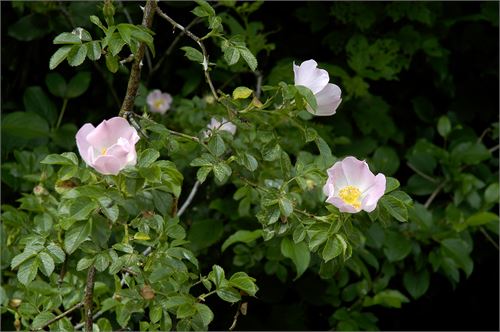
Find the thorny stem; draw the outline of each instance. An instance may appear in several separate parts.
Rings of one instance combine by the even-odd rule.
[[[169,22],[175,28],[179,29],[194,41],[198,44],[202,52],[203,58],[203,67],[206,80],[215,99],[219,102],[219,97],[215,89],[210,76],[208,64],[209,64],[207,51],[201,39],[195,35],[186,28],[181,25],[171,18],[166,14],[158,7],[156,7],[156,11],[158,15]]]
[[[92,314],[93,298],[93,292],[95,280],[95,275],[96,271],[93,265],[89,269],[87,275],[87,281],[85,291],[84,305],[85,327],[85,332],[91,332],[93,329],[93,318]]]
[[[81,308],[84,304],[83,302],[80,302],[64,312],[59,315],[48,321],[42,326],[34,330],[35,331],[39,331],[44,329],[51,324],[61,319],[77,309]]]
[[[119,113],[119,116],[124,117],[128,112],[132,111],[140,80],[141,67],[141,63],[144,56],[146,44],[141,42],[136,54],[134,57],[134,62],[132,66],[126,93],[122,106]],[[156,0],[147,0],[146,4],[144,8],[144,13],[142,23],[143,26],[150,28],[152,24],[153,19],[156,6]]]
[[[180,217],[191,203],[201,183],[198,181],[196,181],[188,196],[186,200],[181,207],[176,215]]]

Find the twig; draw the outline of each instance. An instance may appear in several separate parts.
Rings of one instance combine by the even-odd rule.
[[[418,169],[410,163],[408,161],[407,165],[409,168],[422,177],[430,181],[430,182],[437,183],[438,181],[438,180],[424,173]]]
[[[481,232],[494,247],[498,250],[500,250],[500,249],[498,245],[490,236],[484,229],[483,227],[479,227],[479,228]]]
[[[256,70],[255,73],[257,81],[256,82],[256,92],[255,96],[258,98],[260,98],[261,93],[261,89],[263,77],[262,73],[258,70]]]
[[[96,271],[93,265],[89,269],[87,275],[87,280],[86,284],[84,302],[84,306],[85,328],[86,332],[89,332],[93,330],[93,319],[92,315],[93,299],[93,292],[95,280],[95,275]]]
[[[181,31],[181,33],[177,35],[165,52],[156,64],[152,69],[149,74],[150,79],[152,75],[152,74],[158,70],[163,62],[171,53],[176,45],[185,34],[185,31]],[[186,30],[189,29],[200,21],[201,20],[197,17],[191,21],[185,28]]]
[[[42,326],[34,330],[34,331],[38,331],[42,330],[51,324],[61,319],[77,309],[81,308],[84,304],[83,302],[80,302],[66,311],[57,316],[52,319],[48,321]]]
[[[137,51],[135,55],[135,60],[132,66],[128,84],[126,94],[121,108],[119,114],[122,118],[126,113],[131,111],[133,107],[139,84],[140,78],[142,58],[144,57],[145,49],[146,46],[145,43],[141,42]],[[156,0],[147,0],[144,10],[142,25],[150,29],[152,22],[156,6]]]
[[[240,314],[241,308],[241,301],[238,305],[238,307],[236,313],[235,313],[233,321],[231,325],[228,330],[231,331],[233,331],[236,326],[238,318]]]
[[[98,312],[92,316],[92,320],[94,321],[98,318],[104,314],[104,312],[100,311]],[[75,330],[79,330],[86,324],[84,323],[80,323],[75,326]]]
[[[499,149],[500,147],[500,145],[497,145],[489,149],[489,152],[492,153]]]
[[[196,181],[188,196],[186,200],[181,207],[176,215],[180,217],[191,203],[201,183],[198,181]]]
[[[187,29],[175,21],[166,14],[158,7],[156,7],[156,11],[160,16],[166,20],[176,28],[180,29],[183,32],[194,41],[198,44],[202,52],[203,57],[203,61],[202,65],[204,70],[205,77],[208,84],[213,95],[217,101],[219,101],[219,97],[215,89],[210,76],[208,64],[209,64],[207,51],[201,39],[192,33]]]
[[[134,60],[134,56],[135,55],[131,54],[126,58],[125,58],[122,60],[120,60],[120,64],[124,64],[130,62],[132,62]]]
[[[435,198],[440,192],[444,187],[446,185],[447,181],[445,180],[435,189],[427,200],[424,205],[425,209],[426,207],[427,209]]]

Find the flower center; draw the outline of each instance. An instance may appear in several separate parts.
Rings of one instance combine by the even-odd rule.
[[[107,148],[102,148],[101,151],[101,155],[106,155],[107,152]]]
[[[346,186],[339,191],[339,196],[345,203],[349,204],[357,209],[359,209],[361,206],[359,199],[361,195],[361,191],[357,188],[352,186]]]
[[[163,106],[164,102],[162,99],[156,99],[154,103],[155,108],[159,109],[159,108]]]

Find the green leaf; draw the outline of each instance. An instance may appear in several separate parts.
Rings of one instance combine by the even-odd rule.
[[[263,231],[260,229],[252,231],[244,230],[239,230],[237,231],[226,239],[222,245],[221,250],[223,252],[231,245],[238,242],[249,243],[258,239],[263,236],[262,235]]]
[[[240,57],[240,53],[238,49],[232,46],[230,46],[224,49],[224,58],[228,64],[229,66],[233,65],[237,63]]]
[[[69,53],[72,48],[71,46],[63,46],[58,49],[51,57],[49,61],[49,69],[52,70],[54,69],[68,57]]]
[[[387,289],[378,293],[373,297],[366,297],[363,303],[363,306],[367,306],[380,305],[387,307],[397,308],[401,308],[401,304],[409,302],[408,298],[398,291],[396,290]]]
[[[417,299],[427,292],[430,283],[430,279],[429,272],[425,269],[417,272],[407,271],[405,272],[403,278],[403,283],[406,288],[410,294],[414,299]]]
[[[217,135],[212,135],[208,143],[208,147],[211,153],[212,152],[215,156],[219,157],[224,153],[225,149],[225,145],[223,140],[220,135],[215,134]]]
[[[116,73],[118,70],[119,66],[118,57],[116,56],[114,56],[108,53],[108,54],[105,55],[106,63],[106,65],[109,71],[113,73]]]
[[[230,285],[234,287],[238,288],[242,290],[248,294],[252,296],[254,296],[258,289],[256,285],[255,284],[255,279],[248,276],[246,273],[242,272],[238,272],[231,276],[229,280]]]
[[[204,326],[208,326],[212,321],[214,319],[214,315],[210,308],[207,305],[199,303],[195,303],[194,307],[199,314]]]
[[[281,253],[286,257],[291,259],[295,265],[297,272],[295,280],[297,279],[305,272],[309,265],[310,259],[310,253],[308,248],[305,243],[301,242],[297,244],[287,238],[283,238],[281,242]]]
[[[56,96],[61,98],[65,98],[66,88],[66,82],[64,78],[58,73],[50,73],[45,77],[45,82],[50,92],[51,93]]]
[[[279,199],[279,205],[281,212],[285,217],[289,217],[293,212],[294,210],[293,206],[293,202],[289,199],[285,197],[283,197]]]
[[[68,254],[72,254],[83,242],[87,240],[87,238],[90,234],[91,230],[91,224],[88,220],[84,220],[75,224],[66,232],[64,242],[64,246],[65,250]]]
[[[81,44],[81,39],[75,34],[67,32],[63,32],[54,38],[53,43],[54,44]]]
[[[99,18],[100,17],[94,16],[96,15],[91,15],[90,17],[90,21],[94,24],[101,28],[105,33],[107,30],[103,24],[101,22]]]
[[[213,16],[216,14],[214,9],[212,7],[207,1],[203,0],[195,0],[195,1],[203,11],[203,12],[207,14],[203,16]]]
[[[36,330],[42,328],[46,323],[56,317],[55,316],[53,313],[46,311],[44,311],[37,315],[33,320],[31,327],[32,330]]]
[[[380,203],[384,209],[385,208],[388,213],[400,222],[404,222],[408,220],[408,212],[407,208],[403,202],[393,196],[385,195],[380,199]]]
[[[470,226],[478,226],[490,223],[491,222],[497,222],[497,224],[499,220],[499,216],[494,213],[490,212],[479,212],[474,214],[466,219],[465,223]]]
[[[51,25],[48,24],[48,15],[44,15],[39,13],[33,13],[20,18],[17,22],[12,24],[11,22],[8,28],[8,35],[18,40],[25,41],[30,41],[42,37],[48,33],[52,30]]]
[[[248,170],[252,172],[256,170],[258,166],[258,162],[254,156],[250,154],[245,152],[246,153],[239,154],[238,156],[237,163],[241,165],[248,169]]]
[[[253,92],[253,90],[243,86],[241,86],[234,89],[232,95],[233,99],[245,99],[251,96]]]
[[[398,180],[394,178],[390,177],[386,177],[386,185],[385,194],[386,194],[400,187],[400,184]]]
[[[192,48],[193,47],[184,46],[186,47],[181,47],[181,51],[182,49],[185,53],[185,56],[190,60],[198,63],[202,63],[204,62],[204,58],[202,53],[196,49]]]
[[[47,249],[54,259],[54,260],[56,263],[60,263],[64,262],[65,258],[65,254],[63,250],[57,245],[53,244],[51,244],[47,246]]]
[[[340,239],[336,236],[328,239],[323,249],[322,256],[324,261],[327,262],[332,259],[338,256],[343,252],[345,252],[345,248],[342,243]]]
[[[21,264],[18,271],[17,276],[18,280],[24,285],[26,286],[34,280],[37,274],[39,263],[38,259],[35,257],[33,257]]]
[[[82,257],[78,262],[76,268],[77,271],[81,271],[85,270],[91,266],[94,262],[96,258],[94,257]]]
[[[17,255],[12,259],[11,264],[11,269],[14,269],[27,260],[32,257],[36,256],[38,253],[38,251],[26,249],[23,252]]]
[[[35,113],[27,112],[13,112],[8,114],[2,118],[1,129],[3,139],[7,136],[18,138],[23,140],[40,138],[49,136],[49,126],[46,120]]]
[[[316,112],[317,108],[317,102],[316,98],[311,90],[307,87],[298,85],[299,86],[295,86],[295,87],[300,95],[304,98],[308,105],[312,108],[313,112]]]
[[[240,301],[241,299],[239,292],[232,288],[222,287],[224,288],[217,289],[216,292],[217,294],[222,300],[233,303]]]
[[[455,261],[457,265],[463,269],[467,276],[471,274],[473,270],[473,262],[470,256],[470,248],[468,244],[464,241],[460,239],[446,239],[441,242],[444,253],[446,254]]]
[[[70,216],[75,220],[88,220],[89,215],[95,210],[98,208],[98,203],[97,203],[86,197],[83,197],[83,198],[76,200],[71,204],[70,209]]]
[[[451,131],[451,123],[448,117],[446,116],[441,116],[438,121],[437,128],[438,132],[441,136],[446,138],[449,134]]]
[[[499,200],[500,185],[497,183],[491,183],[486,189],[484,193],[484,198],[487,203],[497,203]]]
[[[49,97],[45,93],[41,88],[37,86],[33,86],[26,89],[23,96],[23,103],[26,111],[31,113],[35,113],[39,115],[45,119],[53,126],[55,125],[57,118],[58,112],[55,105]]]
[[[142,151],[139,157],[137,164],[138,167],[149,167],[160,157],[160,153],[156,150],[151,148],[149,148]]]
[[[209,279],[211,279],[214,283],[217,288],[221,287],[222,284],[225,279],[225,274],[223,268],[218,265],[213,265],[212,270],[209,274]]]
[[[54,260],[53,259],[50,255],[45,252],[41,252],[38,256],[42,264],[41,263],[40,269],[44,275],[45,274],[47,277],[51,277],[50,276],[54,270],[55,266]]]
[[[90,60],[94,61],[99,60],[102,54],[102,52],[101,45],[99,41],[93,41],[85,44],[87,48],[87,56],[89,59]]]
[[[231,176],[232,172],[231,168],[224,162],[220,162],[213,165],[213,170],[215,178],[221,183]]]
[[[248,48],[244,47],[240,47],[239,50],[239,51],[241,55],[248,65],[251,70],[254,71],[257,69],[258,63],[256,58]]]
[[[161,306],[151,306],[149,312],[149,318],[151,322],[151,323],[155,323],[159,322],[162,316],[163,311],[163,307]]]
[[[411,250],[412,244],[411,240],[407,238],[402,234],[392,231],[387,231],[385,236],[384,245],[384,253],[390,262],[395,262],[403,259],[409,254]]]
[[[376,149],[373,156],[373,163],[376,170],[386,175],[393,175],[398,169],[400,164],[399,157],[394,149],[388,146],[381,146]]]
[[[66,98],[71,99],[71,98],[75,98],[81,96],[88,88],[90,83],[91,77],[91,76],[90,72],[84,71],[78,73],[69,81],[66,93]]]
[[[71,166],[75,165],[73,161],[70,159],[58,154],[51,154],[47,156],[41,161],[42,164],[59,165],[66,165]]]
[[[452,149],[451,154],[451,159],[457,162],[471,165],[475,165],[481,163],[481,162],[490,158],[491,154],[487,148],[482,143],[476,142],[465,142],[459,144]]]
[[[87,47],[84,45],[75,45],[73,46],[72,46],[67,56],[68,64],[71,66],[78,66],[82,64],[86,57],[87,53]]]

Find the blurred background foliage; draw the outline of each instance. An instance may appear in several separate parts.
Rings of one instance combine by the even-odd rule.
[[[236,66],[227,66],[217,45],[207,44],[210,60],[218,65],[211,75],[217,88],[228,92],[239,86],[275,85],[282,81],[293,83],[292,64],[313,58],[330,73],[331,81],[343,89],[343,101],[335,116],[312,118],[313,126],[325,139],[337,157],[349,154],[369,161],[373,170],[399,179],[402,186],[415,200],[409,223],[391,231],[376,225],[364,235],[374,258],[369,267],[380,287],[404,290],[405,295],[387,293],[367,299],[366,274],[354,263],[328,280],[309,270],[296,282],[282,263],[273,263],[273,248],[256,246],[254,242],[240,243],[223,252],[219,248],[228,235],[239,229],[256,228],[255,222],[233,198],[234,186],[207,185],[198,194],[187,219],[188,237],[202,265],[242,269],[256,278],[260,289],[257,299],[249,300],[248,315],[240,318],[238,329],[295,330],[334,329],[343,330],[374,329],[492,330],[498,329],[498,262],[498,125],[499,57],[498,2],[212,2],[230,35],[241,34],[260,64],[255,74],[241,61]],[[22,193],[31,192],[38,179],[41,159],[47,154],[74,150],[76,130],[85,122],[97,123],[117,114],[126,89],[129,71],[122,65],[115,76],[108,71],[104,63],[87,61],[76,69],[63,62],[55,71],[49,71],[48,60],[55,50],[51,40],[59,33],[79,26],[98,36],[101,32],[87,18],[102,9],[102,2],[15,1],[2,3],[2,204],[14,204]],[[201,67],[187,60],[180,46],[195,46],[157,17],[154,22],[156,56],[144,59],[143,75],[136,106],[143,108],[148,90],[160,89],[174,95],[173,107],[163,121],[171,128],[192,134],[204,127],[209,117],[192,109],[205,109],[211,102]],[[166,12],[198,35],[204,35],[205,23],[190,13],[193,2],[160,2]],[[196,181],[195,171],[189,168],[188,146],[168,152],[184,175],[186,189]],[[142,13],[137,2],[116,2],[116,22],[140,22]],[[225,329],[234,312],[217,309],[212,329]],[[291,152],[308,149],[295,144],[292,133],[282,132],[282,143]],[[364,298],[365,309],[358,311],[358,300]],[[207,299],[208,304],[217,308],[217,300]],[[2,270],[10,265],[2,256]]]

